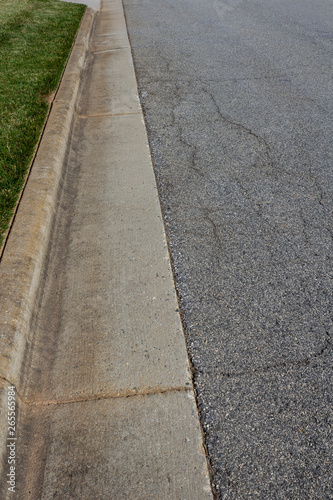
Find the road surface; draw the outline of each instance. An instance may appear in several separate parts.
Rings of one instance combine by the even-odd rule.
[[[333,498],[332,445],[332,298],[333,258],[332,248],[333,172],[332,111],[333,9],[330,1],[288,0],[206,0],[124,0],[125,9],[141,99],[143,104],[186,335],[187,345],[192,364],[201,418],[211,462],[213,486],[218,499],[278,499]]]

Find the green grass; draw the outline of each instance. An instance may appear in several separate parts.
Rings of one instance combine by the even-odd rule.
[[[0,247],[18,199],[50,106],[46,98],[56,89],[85,9],[84,5],[65,3],[58,0],[0,0]]]

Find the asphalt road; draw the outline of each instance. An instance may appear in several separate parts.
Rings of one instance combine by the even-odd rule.
[[[218,499],[333,499],[332,442],[332,378],[333,179],[332,102],[333,8],[329,0],[227,0],[124,0],[126,14],[141,98],[144,109],[170,248],[200,412],[212,469],[212,482]]]

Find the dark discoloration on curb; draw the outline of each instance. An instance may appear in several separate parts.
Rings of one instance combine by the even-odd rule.
[[[16,386],[19,392],[21,370],[24,363],[24,353],[29,340],[31,315],[48,246],[50,231],[51,233],[63,167],[72,125],[74,108],[79,95],[81,78],[84,67],[95,15],[91,9],[87,9],[82,22],[46,126],[23,196],[17,211],[13,228],[9,235],[4,249],[0,266],[0,333],[1,414],[6,413],[6,393],[7,381]],[[0,445],[3,454],[5,449],[4,444],[7,428],[1,425]],[[5,417],[1,417],[1,421],[5,422]]]

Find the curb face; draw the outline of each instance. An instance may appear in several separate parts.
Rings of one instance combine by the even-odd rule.
[[[39,149],[23,196],[15,220],[14,227],[9,236],[0,266],[0,308],[1,312],[0,325],[1,332],[0,343],[0,376],[17,383],[21,363],[20,354],[24,354],[20,345],[27,335],[32,311],[51,230],[56,207],[58,190],[72,125],[73,114],[79,90],[81,76],[84,66],[94,19],[89,8],[85,14],[63,78],[51,111]]]
[[[34,305],[56,209],[58,192],[73,119],[73,112],[77,99],[94,20],[93,12],[88,8],[83,19],[52,109],[25,189],[18,209],[12,229],[8,237],[0,266],[0,315],[0,378],[17,387],[20,393],[20,377],[25,349],[29,341],[31,316]],[[1,426],[0,445],[5,442],[7,429]],[[1,406],[1,420],[7,413],[6,404]],[[2,398],[6,397],[6,391],[2,388]]]

